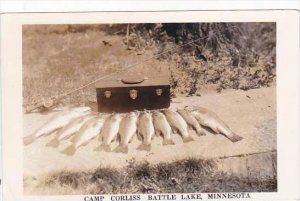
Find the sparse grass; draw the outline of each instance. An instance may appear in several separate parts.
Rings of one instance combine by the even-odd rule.
[[[85,32],[55,33],[51,32],[46,34],[38,31],[30,31],[31,26],[24,26],[23,45],[23,106],[30,105],[38,101],[70,91],[93,81],[98,78],[111,73],[117,72],[117,74],[122,74],[124,68],[137,62],[141,62],[147,67],[158,66],[156,61],[143,62],[147,58],[153,55],[153,50],[149,49],[147,53],[139,55],[134,51],[127,51],[126,46],[122,41],[122,37],[116,36],[107,36],[104,32],[96,30],[88,30]],[[90,100],[95,101],[96,97],[96,92],[93,84],[87,88],[77,92],[61,100],[61,104],[83,104]],[[105,40],[109,42],[112,46],[106,46],[101,42]]]
[[[43,195],[47,189],[51,189],[51,194],[114,194],[147,193],[181,193],[204,192],[270,192],[277,191],[277,178],[265,178],[247,177],[221,172],[216,170],[216,163],[212,160],[207,160],[190,158],[190,159],[176,161],[171,163],[161,163],[154,165],[147,163],[136,164],[133,160],[127,167],[120,169],[101,167],[93,171],[87,172],[59,172],[49,175],[40,183],[39,188],[43,189]]]
[[[125,42],[125,35],[126,25],[115,25],[111,27],[107,25],[71,25],[29,25],[23,26],[23,103],[25,107],[77,88],[107,74],[117,72],[120,76],[124,71],[124,67],[137,63],[139,68],[152,69],[156,67],[169,68],[171,72],[171,92],[174,97],[179,94],[188,95],[200,95],[202,89],[208,86],[217,91],[228,88],[240,89],[245,90],[267,86],[274,81],[276,75],[275,60],[275,30],[273,25],[260,23],[246,26],[241,36],[247,39],[237,40],[231,35],[231,40],[235,41],[234,45],[223,38],[221,25],[213,37],[200,42],[209,45],[203,49],[203,53],[207,60],[195,59],[192,55],[192,47],[183,47],[154,59],[147,61],[152,56],[169,48],[179,47],[172,36],[165,37],[158,40],[154,39],[162,32],[149,32],[141,25],[143,32],[135,30],[139,38],[130,40],[133,48],[129,51]],[[91,86],[62,99],[60,103],[67,105],[73,104],[80,105],[96,100],[95,87]],[[137,54],[141,45],[146,50],[141,54]],[[105,45],[102,41],[110,42],[111,46]],[[255,52],[249,51],[253,45]],[[239,52],[236,59],[235,52]],[[227,43],[223,48],[222,43]],[[237,49],[242,46],[246,48]],[[112,34],[117,32],[121,34]]]

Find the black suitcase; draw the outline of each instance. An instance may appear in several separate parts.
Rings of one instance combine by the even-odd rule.
[[[150,110],[166,108],[170,107],[170,92],[169,71],[165,68],[153,67],[153,69],[146,69],[140,68],[134,71],[132,69],[124,75],[118,75],[99,81],[96,85],[98,111],[107,113],[116,112],[127,112],[137,110]]]

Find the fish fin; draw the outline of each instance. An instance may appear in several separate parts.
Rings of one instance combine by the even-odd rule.
[[[220,132],[218,128],[214,127],[209,127],[213,132],[213,134],[220,134]]]
[[[23,138],[23,141],[24,145],[28,145],[34,142],[36,138],[34,134],[26,136]]]
[[[174,134],[178,134],[178,130],[174,128],[172,128],[172,133]]]
[[[83,123],[85,120],[85,118],[79,117],[80,118],[78,122],[76,123],[78,124]]]
[[[103,141],[103,135],[102,134],[98,136],[98,140],[99,142]]]
[[[210,134],[217,135],[218,133],[217,131],[217,133],[212,129],[211,128],[206,126],[202,126],[203,129],[206,134]]]
[[[66,136],[60,140],[68,140],[72,138],[74,136],[75,132],[71,134],[67,136]]]
[[[161,133],[162,132],[156,131],[155,130],[155,135],[159,137]]]
[[[244,138],[236,134],[232,133],[232,135],[228,136],[226,136],[227,138],[233,142],[237,142],[243,139],[244,139]]]
[[[111,152],[112,150],[110,145],[101,145],[97,147],[93,150],[96,151],[100,151]]]
[[[84,146],[88,145],[90,141],[89,141],[82,143],[82,146]]]
[[[142,136],[140,132],[137,132],[137,138],[140,142],[141,141],[143,140]]]
[[[174,141],[171,139],[164,139],[163,141],[163,145],[175,145]]]
[[[155,135],[153,132],[151,139],[152,141],[154,139]]]
[[[48,147],[52,147],[55,148],[59,146],[59,142],[58,138],[55,138],[53,139],[45,145]]]
[[[118,138],[117,134],[113,139],[112,142],[117,142]]]
[[[91,127],[95,127],[99,124],[98,123],[96,120],[92,125]]]
[[[66,148],[66,149],[61,152],[62,153],[69,156],[75,155],[74,154],[76,151],[76,149],[74,145],[70,145],[70,146]]]
[[[116,138],[116,142],[120,143],[121,139],[121,137],[120,133],[118,133]]]
[[[74,136],[70,137],[70,142],[74,143],[76,141],[77,137],[75,134]]]
[[[203,130],[202,130],[197,134],[200,136],[206,136],[207,133]]]
[[[60,127],[58,128],[57,128],[53,130],[48,133],[44,134],[43,137],[46,137],[52,134],[56,134],[57,136],[58,131],[62,128]]]
[[[197,135],[200,136],[205,136],[206,134],[206,132],[201,128],[197,128],[196,131]]]
[[[190,142],[195,140],[190,136],[186,136],[184,137],[183,138],[183,142],[185,143]]]
[[[134,134],[129,141],[129,143],[133,143],[132,142],[135,136]]]
[[[142,145],[138,146],[137,150],[142,151],[151,151],[151,144],[146,145],[148,144],[140,144]]]
[[[119,153],[128,153],[128,145],[117,145],[119,146],[115,148],[114,151],[114,152]]]

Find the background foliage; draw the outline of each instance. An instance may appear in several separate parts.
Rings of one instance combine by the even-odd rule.
[[[27,25],[23,27],[23,83],[24,89],[23,93],[25,106],[79,87],[109,73],[121,71],[126,67],[138,62],[146,68],[150,68],[155,64],[169,69],[171,73],[170,79],[173,97],[180,94],[187,95],[200,95],[207,90],[220,92],[224,89],[229,88],[245,90],[262,87],[267,87],[275,81],[276,71],[276,23],[176,23],[158,24],[116,24],[94,25]],[[67,104],[73,103],[77,104],[96,99],[95,90],[93,86],[76,93],[60,101]],[[155,58],[149,61],[151,57]]]

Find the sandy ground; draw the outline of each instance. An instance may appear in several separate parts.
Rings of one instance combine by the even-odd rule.
[[[211,134],[199,137],[192,131],[195,141],[188,143],[183,143],[179,135],[174,135],[175,146],[162,146],[162,138],[155,138],[152,144],[152,152],[137,151],[136,149],[140,142],[135,138],[129,148],[129,154],[116,153],[96,152],[92,150],[99,144],[96,139],[91,141],[87,146],[79,148],[73,157],[61,154],[60,151],[70,144],[68,141],[63,141],[57,149],[46,147],[45,144],[51,140],[54,136],[52,135],[38,139],[32,144],[24,147],[24,177],[36,177],[43,174],[61,170],[68,170],[73,171],[94,169],[100,166],[110,166],[118,168],[126,166],[130,160],[141,161],[145,160],[151,163],[168,162],[189,157],[215,158],[240,154],[247,154],[255,152],[263,152],[272,150],[276,150],[276,89],[274,86],[269,88],[264,88],[245,91],[231,89],[222,91],[222,93],[205,94],[201,96],[184,97],[180,97],[173,99],[172,107],[182,107],[186,105],[198,105],[210,109],[216,113],[238,134],[245,138],[241,142],[233,143],[223,136]],[[23,115],[24,125],[24,136],[31,134],[37,128],[50,118],[53,114],[42,115],[37,113]]]

